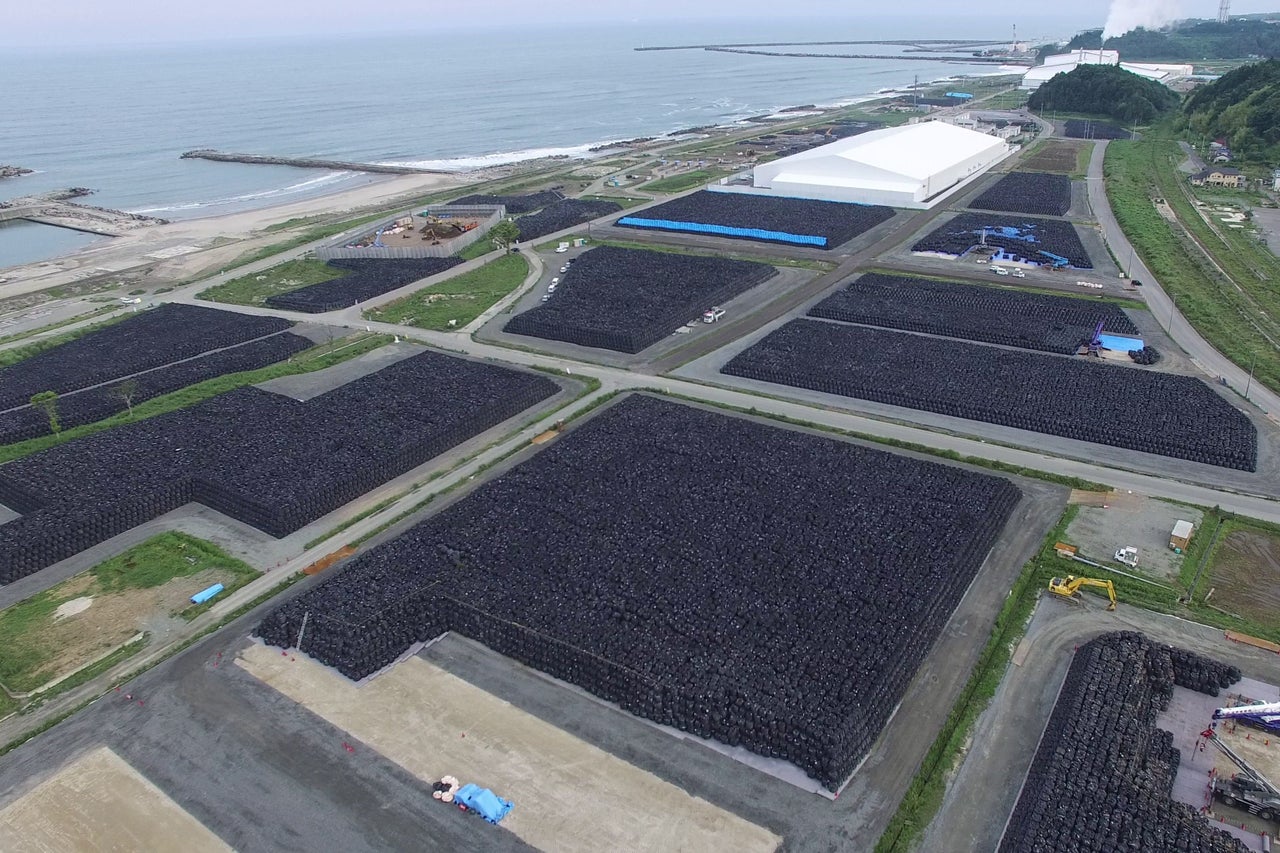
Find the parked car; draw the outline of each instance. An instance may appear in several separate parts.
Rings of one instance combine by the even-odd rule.
[[[1014,268],[1010,273],[1013,277],[1023,278],[1027,277],[1026,276],[1025,272],[1021,269]]]
[[[993,265],[990,267],[990,271],[998,275],[1005,276],[1009,275],[1009,270],[1003,267]]]

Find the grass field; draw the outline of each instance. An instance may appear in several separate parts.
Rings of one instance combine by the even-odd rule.
[[[647,192],[666,193],[677,193],[696,188],[712,182],[729,173],[722,170],[706,170],[701,169],[660,179],[644,184],[639,188]]]
[[[283,376],[314,371],[348,360],[390,342],[391,336],[362,334],[345,341],[340,338],[332,344],[319,345],[296,355],[290,359],[261,369],[222,376],[134,405],[132,413],[124,412],[98,422],[63,430],[58,436],[48,435],[0,447],[0,464],[17,459],[79,437],[190,406],[216,395],[244,386]]]
[[[1178,309],[1205,339],[1244,370],[1252,368],[1255,380],[1274,390],[1280,390],[1280,287],[1280,261],[1243,234],[1215,233],[1202,219],[1181,185],[1184,177],[1175,169],[1183,156],[1173,141],[1137,141],[1108,144],[1105,163],[1106,189],[1117,220],[1143,260],[1175,302]],[[1161,215],[1152,199],[1164,198],[1178,219],[1176,225]]]
[[[461,251],[456,253],[456,257],[466,260],[473,260],[495,251],[492,240],[486,238],[482,238]]]
[[[323,261],[307,258],[303,258],[284,262],[261,272],[239,277],[209,288],[197,294],[197,298],[220,303],[261,306],[268,297],[294,291],[306,286],[330,280],[345,275],[345,271],[334,268]]]
[[[259,572],[210,543],[175,531],[158,535],[50,589],[0,612],[0,682],[14,692],[29,692],[85,664],[131,639],[156,617],[185,615],[191,594],[220,581],[230,592],[259,576]]]
[[[1022,169],[1029,171],[1036,171],[1067,174],[1074,178],[1084,177],[1087,173],[1087,169],[1093,146],[1089,143],[1081,141],[1057,139],[1049,139],[1037,144],[1027,157],[1023,160]]]
[[[366,319],[435,330],[463,327],[516,288],[523,282],[529,271],[528,262],[521,253],[508,253],[479,268],[452,278],[382,307],[365,312]]]

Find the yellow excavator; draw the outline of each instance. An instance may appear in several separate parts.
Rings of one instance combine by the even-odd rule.
[[[1113,582],[1109,580],[1102,580],[1069,575],[1064,578],[1053,578],[1049,581],[1048,588],[1051,592],[1071,599],[1083,586],[1092,586],[1104,588],[1110,600],[1109,611],[1115,611],[1117,600]]]

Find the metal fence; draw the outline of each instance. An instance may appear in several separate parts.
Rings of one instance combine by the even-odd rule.
[[[452,256],[485,238],[491,229],[506,217],[506,208],[500,205],[432,205],[421,209],[397,214],[363,231],[354,237],[345,236],[315,250],[314,255],[317,259],[326,260],[362,258],[389,259],[439,258]],[[349,245],[371,236],[404,216],[421,214],[459,218],[483,218],[476,228],[435,245],[420,242],[413,246],[355,247]]]

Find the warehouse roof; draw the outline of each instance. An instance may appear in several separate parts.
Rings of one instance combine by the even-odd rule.
[[[838,159],[858,167],[858,183],[872,179],[868,171],[883,173],[882,182],[896,185],[904,183],[902,177],[923,180],[952,164],[993,149],[1004,147],[1004,143],[996,137],[937,121],[929,121],[864,133],[784,158],[769,165],[779,167],[779,174],[800,175],[814,171],[808,161]],[[832,180],[827,167],[820,170],[826,181]]]

